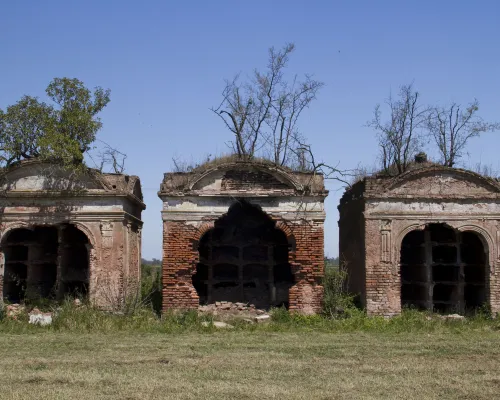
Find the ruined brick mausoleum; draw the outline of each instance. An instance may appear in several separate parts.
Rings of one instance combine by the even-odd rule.
[[[500,312],[500,286],[498,266],[500,258],[500,182],[468,171],[437,166],[427,166],[410,171],[396,177],[373,176],[365,178],[346,191],[339,204],[340,257],[348,271],[348,287],[351,292],[360,295],[360,299],[369,314],[393,315],[399,313],[404,306],[447,313],[465,313],[486,304],[490,305],[493,312]]]
[[[321,284],[324,264],[324,200],[327,194],[322,175],[294,172],[265,163],[228,162],[199,167],[194,172],[180,173],[166,173],[159,194],[163,202],[163,309],[193,309],[200,305],[223,301],[251,303],[260,308],[285,305],[290,309],[306,313],[314,313],[320,310],[323,291]]]
[[[89,296],[90,300],[103,307],[113,306],[110,302],[119,301],[122,295],[124,283],[140,279],[142,211],[145,207],[142,198],[140,182],[137,177],[120,174],[103,174],[91,169],[86,174],[75,176],[56,166],[36,161],[25,161],[0,175],[0,296],[10,302],[18,302],[28,298],[46,298],[61,299],[67,296]]]

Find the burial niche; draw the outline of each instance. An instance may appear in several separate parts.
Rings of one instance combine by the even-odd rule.
[[[402,306],[409,306],[421,309],[444,313],[465,313],[478,308],[486,302],[488,259],[482,241],[475,232],[460,232],[444,224],[429,224],[422,230],[416,230],[408,233],[403,239],[401,249],[401,298]]]
[[[61,299],[68,295],[73,296],[86,296],[88,291],[89,271],[89,242],[87,236],[73,225],[67,224],[48,226],[36,226],[28,228],[20,228],[10,231],[2,241],[2,249],[4,256],[3,297],[8,301],[17,303],[27,299],[47,298],[52,299]]]

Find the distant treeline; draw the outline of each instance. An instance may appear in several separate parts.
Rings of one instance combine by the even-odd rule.
[[[325,267],[338,267],[339,265],[339,257],[325,257]]]
[[[325,257],[325,266],[327,267],[334,266],[338,266],[339,264],[339,257]],[[155,266],[160,266],[161,264],[161,260],[159,259],[154,258],[150,260],[142,258],[142,265]]]
[[[161,265],[161,260],[159,259],[154,258],[150,260],[142,258],[141,261],[142,265]]]

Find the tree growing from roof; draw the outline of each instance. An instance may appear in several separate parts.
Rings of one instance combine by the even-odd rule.
[[[427,128],[435,142],[441,157],[441,161],[444,166],[453,167],[462,155],[467,143],[471,138],[479,136],[482,133],[495,130],[500,129],[500,124],[483,121],[477,114],[479,109],[479,104],[476,99],[466,107],[463,107],[459,104],[453,103],[446,107],[432,107],[429,112],[427,120]]]
[[[252,77],[242,82],[238,75],[232,80],[227,80],[222,95],[222,101],[218,107],[210,109],[221,118],[227,128],[233,135],[231,143],[232,149],[240,158],[249,160],[260,154],[271,160],[278,165],[303,164],[304,162],[300,148],[304,141],[298,129],[298,121],[302,113],[316,97],[318,92],[324,84],[307,75],[302,80],[296,75],[289,81],[285,79],[285,71],[288,65],[290,56],[295,48],[294,44],[288,44],[278,50],[273,47],[269,48],[267,69],[263,72],[254,69]]]
[[[377,133],[382,167],[385,172],[389,173],[395,168],[398,174],[402,173],[407,170],[415,155],[420,150],[421,144],[422,132],[428,113],[428,108],[422,106],[419,102],[420,93],[415,91],[412,84],[401,86],[397,98],[390,96],[385,102],[389,109],[389,117],[385,120],[382,119],[382,113],[380,105],[376,105],[374,112],[374,118],[368,122],[368,126],[374,128]]]
[[[84,155],[91,147],[102,124],[98,115],[110,100],[110,91],[97,87],[93,92],[84,86],[83,82],[77,79],[61,78],[56,78],[47,86],[46,93],[54,104],[48,104],[35,97],[24,96],[15,104],[7,107],[5,111],[0,110],[0,166],[7,167],[18,161],[35,158],[70,165],[83,165]]]

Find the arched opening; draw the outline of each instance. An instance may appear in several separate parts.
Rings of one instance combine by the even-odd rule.
[[[89,241],[86,235],[74,226],[67,224],[48,226],[36,226],[28,228],[20,228],[9,231],[3,239],[1,245],[4,256],[3,296],[9,302],[21,302],[26,299],[33,300],[41,298],[50,299],[60,299],[68,295],[75,296],[85,296],[88,290],[89,274]]]
[[[80,230],[73,225],[64,225],[60,232],[60,272],[58,298],[63,298],[67,296],[74,297],[86,297],[88,293],[89,277],[90,273],[89,268],[89,255],[90,245],[88,237]]]
[[[259,308],[267,309],[272,306],[288,306],[289,289],[294,284],[294,279],[288,259],[288,243],[286,235],[280,230],[276,228],[274,221],[258,208],[245,202],[239,202],[231,206],[227,214],[215,222],[214,228],[205,233],[201,239],[198,247],[200,259],[196,272],[192,279],[200,299],[200,304],[208,304],[218,301],[224,301],[250,303]]]
[[[401,247],[401,301],[403,306],[411,306],[420,309],[446,313],[464,313],[475,309],[483,305],[487,299],[487,277],[488,263],[487,254],[480,238],[473,232],[460,232],[443,224],[429,224],[422,230],[417,230],[410,232],[404,237]]]

